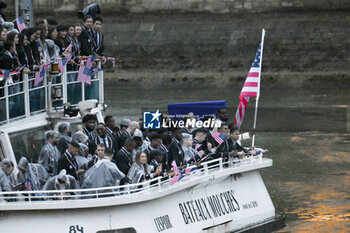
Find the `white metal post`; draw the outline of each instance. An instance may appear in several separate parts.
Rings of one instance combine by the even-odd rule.
[[[103,89],[104,81],[104,76],[103,78],[104,73],[102,72],[98,72],[97,75],[98,73],[99,85],[99,101],[102,105],[104,102],[104,87]],[[99,68],[103,67],[101,65],[101,61],[99,61],[98,64],[98,68]]]
[[[24,74],[22,75],[24,83],[23,85],[24,93],[25,109],[25,114],[26,118],[30,117],[30,104],[29,89],[28,78],[28,74]]]
[[[9,112],[9,104],[8,89],[8,84],[9,83],[5,82],[4,89],[5,98],[6,106],[6,116],[7,122],[8,124],[10,119]]]
[[[67,63],[64,67],[64,74],[61,75],[62,90],[63,94],[63,104],[66,103],[67,103],[67,98],[68,100],[67,95],[68,97],[67,88]]]
[[[263,51],[264,43],[265,31],[266,30],[262,29],[261,47],[260,61],[259,70],[260,68],[259,75],[259,85],[258,92],[256,98],[255,110],[254,119],[254,123],[253,128],[256,129],[257,112],[258,108],[258,104],[260,93],[261,75],[262,65]],[[254,148],[255,142],[255,134],[253,134],[252,141],[252,148]]]

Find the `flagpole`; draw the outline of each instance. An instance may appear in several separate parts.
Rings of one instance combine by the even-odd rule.
[[[254,130],[256,129],[257,113],[258,108],[258,104],[260,93],[261,74],[262,64],[263,53],[264,39],[265,35],[265,31],[266,30],[262,29],[261,50],[260,58],[260,62],[259,69],[260,69],[259,74],[259,85],[258,92],[256,98],[255,108],[254,121],[253,126]],[[252,148],[254,148],[255,142],[255,132],[252,137]]]

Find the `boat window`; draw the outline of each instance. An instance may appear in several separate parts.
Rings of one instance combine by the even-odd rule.
[[[25,157],[31,162],[37,162],[38,157],[42,146],[44,145],[45,141],[44,137],[44,133],[47,129],[44,127],[41,128],[39,128],[22,132],[10,134],[9,135],[16,161],[19,161],[20,158],[24,156]]]
[[[95,233],[136,233],[136,230],[133,228],[125,228],[121,229],[113,230],[99,231]]]
[[[45,143],[45,139],[44,135],[46,130],[51,130],[51,128],[50,128],[43,127],[21,132],[9,134],[10,139],[15,157],[17,162],[23,156],[27,158],[29,162],[35,163],[37,162],[41,149],[44,145]],[[78,124],[72,124],[73,133],[75,132],[76,126]]]

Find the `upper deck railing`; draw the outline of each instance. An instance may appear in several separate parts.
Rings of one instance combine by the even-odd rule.
[[[68,70],[66,65],[64,74],[55,74],[47,71],[43,80],[36,86],[34,86],[34,74],[10,75],[13,81],[13,85],[6,81],[5,85],[0,86],[0,126],[20,119],[26,119],[35,115],[48,112],[51,105],[53,111],[62,111],[64,103],[69,103],[72,105],[76,105],[81,101],[92,99],[97,99],[100,103],[104,103],[103,74],[103,70],[99,71],[92,78],[90,85],[76,81],[77,79],[78,71],[73,70],[73,71]],[[101,62],[97,61],[98,68],[101,68]]]
[[[221,158],[202,163],[200,167],[193,166],[188,168],[195,168],[195,170],[191,171],[187,174],[183,174],[185,177],[173,185],[171,185],[171,178],[165,180],[163,177],[159,177],[139,183],[108,187],[85,189],[55,190],[27,191],[0,192],[0,209],[6,205],[15,205],[20,202],[24,203],[33,202],[38,203],[48,201],[51,203],[56,201],[60,203],[65,200],[80,200],[97,199],[109,197],[144,195],[145,193],[166,191],[179,186],[187,184],[192,181],[210,175],[214,175],[225,170],[233,170],[230,174],[243,172],[258,169],[272,165],[272,160],[268,159],[263,159],[260,157],[242,159],[239,163],[234,163],[232,160],[224,162]]]

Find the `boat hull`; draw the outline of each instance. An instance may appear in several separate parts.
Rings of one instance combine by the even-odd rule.
[[[20,209],[16,210],[0,211],[0,229],[7,229],[6,233],[14,233],[23,232],[30,233],[65,232],[69,233],[80,232],[88,233],[141,232],[228,232],[244,229],[274,219],[275,215],[275,209],[260,174],[259,170],[245,172],[232,174],[226,173],[197,182],[195,178],[193,184],[177,191],[161,196],[155,195],[154,199],[148,197],[156,193],[151,192],[142,194],[148,200],[129,204],[105,205],[101,207],[57,209],[53,208],[33,210]],[[121,195],[116,197],[100,198],[111,202],[115,199],[120,199]],[[181,186],[180,182],[175,185]]]

